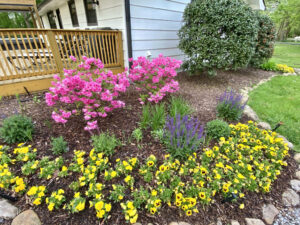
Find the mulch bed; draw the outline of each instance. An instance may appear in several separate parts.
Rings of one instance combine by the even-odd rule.
[[[186,221],[192,224],[207,225],[216,222],[218,217],[224,222],[228,222],[232,219],[238,220],[243,225],[245,217],[261,218],[261,206],[266,203],[272,203],[279,209],[283,207],[281,203],[281,195],[288,186],[288,181],[292,178],[297,166],[292,158],[289,158],[287,167],[273,185],[269,194],[246,193],[245,205],[245,209],[239,209],[240,200],[236,203],[222,203],[222,197],[217,198],[216,202],[199,210],[199,214],[189,217],[179,217],[179,211],[165,206],[160,210],[160,214],[155,217],[140,211],[138,221],[142,223],[165,224],[175,221]],[[217,99],[228,87],[236,90],[256,84],[262,79],[270,77],[273,73],[250,69],[233,72],[219,72],[217,77],[198,76],[190,77],[182,73],[178,78],[181,89],[178,94],[184,97],[195,109],[194,116],[199,118],[204,124],[217,117],[215,110],[217,103]],[[35,99],[40,99],[40,103],[33,102],[33,96],[20,96],[22,106],[24,113],[32,118],[35,124],[35,133],[31,144],[38,149],[38,158],[45,156],[53,157],[50,147],[51,137],[63,136],[68,143],[71,151],[63,154],[64,159],[73,159],[73,150],[84,150],[88,152],[91,150],[90,133],[83,131],[84,125],[83,118],[73,118],[65,125],[55,123],[51,117],[52,108],[48,107],[43,100],[44,93],[37,93]],[[131,90],[121,97],[126,103],[125,109],[114,110],[107,118],[99,120],[101,131],[108,131],[115,134],[124,144],[117,149],[113,158],[137,157],[142,160],[152,154],[161,159],[165,152],[164,147],[151,137],[150,131],[145,131],[140,149],[135,142],[131,142],[130,137],[132,132],[138,125],[142,108],[137,99],[137,93]],[[26,198],[22,197],[15,205],[23,211],[30,208],[37,212],[43,224],[126,224],[119,204],[113,204],[111,217],[103,223],[96,219],[94,210],[87,207],[84,211],[77,214],[70,214],[62,210],[49,212],[45,204],[36,208],[26,203]],[[71,176],[50,181],[41,180],[33,175],[28,185],[46,185],[49,193],[60,188],[65,188],[75,178]],[[5,117],[21,112],[15,97],[6,97],[0,103],[0,123]],[[73,191],[67,191],[68,201],[72,196]],[[246,122],[249,118],[243,117],[240,122]],[[10,221],[5,221],[5,224],[10,224]]]

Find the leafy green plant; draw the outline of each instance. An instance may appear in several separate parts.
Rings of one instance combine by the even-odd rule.
[[[157,130],[151,131],[151,134],[155,139],[160,141],[163,140],[164,133],[164,129],[161,129]]]
[[[268,71],[278,71],[277,64],[275,62],[269,61],[267,62],[266,62],[260,65],[260,69],[262,69]]]
[[[140,143],[143,137],[143,134],[141,129],[139,128],[135,129],[132,133],[132,137],[139,143]]]
[[[4,140],[6,143],[11,144],[21,142],[25,142],[29,140],[32,140],[32,135],[34,131],[34,126],[32,121],[30,117],[19,115],[14,115],[9,117],[4,120],[1,128],[0,129],[0,138]]]
[[[116,138],[114,134],[110,134],[105,132],[98,135],[96,135],[92,136],[92,145],[95,150],[95,152],[101,152],[105,154],[107,156],[111,156],[113,153],[114,155],[114,149],[118,146],[120,145],[120,141]]]
[[[145,106],[144,104],[142,111],[142,115],[140,123],[140,127],[143,129],[144,129],[148,128],[151,122],[151,115],[150,106],[151,105],[147,104]]]
[[[51,145],[52,146],[51,151],[52,151],[54,155],[59,155],[64,153],[68,151],[68,144],[61,135],[60,137],[56,138],[52,138]]]
[[[229,136],[231,130],[228,124],[224,121],[216,119],[211,121],[206,124],[206,132],[207,136],[216,140],[219,140],[220,137],[225,137],[225,138]]]
[[[160,103],[162,104],[157,104],[153,106],[151,106],[148,104],[144,106],[143,105],[143,110],[141,119],[140,126],[142,129],[146,129],[146,128],[150,127],[153,131],[156,130],[162,129],[165,123],[166,114],[165,113],[165,108],[166,108],[164,103]]]
[[[193,111],[192,109],[186,101],[181,97],[172,97],[171,100],[169,108],[169,115],[174,118],[175,118],[176,115],[179,114],[183,116],[191,114]]]
[[[188,4],[184,12],[183,18],[184,24],[181,28],[178,35],[180,39],[179,48],[189,57],[182,67],[192,73],[205,70],[211,75],[216,74],[216,69],[237,69],[248,65],[255,51],[256,44],[256,40],[258,33],[258,23],[256,15],[253,11],[244,1],[236,0],[195,0]]]

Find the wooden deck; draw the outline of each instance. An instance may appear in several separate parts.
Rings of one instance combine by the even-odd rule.
[[[25,93],[25,88],[30,91],[37,91],[49,88],[51,80],[52,74],[63,74],[63,69],[75,68],[76,65],[70,60],[69,56],[72,55],[78,58],[84,56],[93,57],[101,59],[104,64],[106,69],[110,69],[115,73],[124,72],[124,64],[122,40],[122,33],[119,31],[105,31],[69,30],[25,29],[0,29],[0,96],[11,95],[19,93]]]

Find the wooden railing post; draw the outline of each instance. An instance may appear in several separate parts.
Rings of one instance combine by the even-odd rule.
[[[120,62],[120,65],[123,69],[124,67],[124,61],[123,46],[122,33],[120,30],[117,35],[118,39],[117,37],[117,44],[118,54],[118,58]]]
[[[60,54],[57,42],[56,41],[55,36],[52,30],[48,30],[47,32],[47,36],[49,41],[50,46],[53,56],[55,63],[60,74],[61,75],[63,75],[63,70],[64,68],[62,60]]]

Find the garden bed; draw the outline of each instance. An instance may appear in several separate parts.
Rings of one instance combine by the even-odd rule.
[[[261,208],[264,203],[272,203],[281,209],[281,195],[288,185],[286,181],[291,179],[297,166],[293,159],[287,158],[288,166],[284,168],[280,176],[273,184],[270,192],[266,194],[260,194],[252,192],[245,193],[246,198],[235,203],[223,202],[223,197],[216,195],[214,203],[199,209],[199,213],[189,217],[185,216],[180,217],[180,211],[175,207],[167,207],[163,205],[158,215],[153,215],[140,210],[138,222],[144,223],[149,222],[155,224],[166,224],[172,221],[186,221],[192,224],[207,225],[215,222],[218,217],[225,222],[229,222],[232,218],[243,222],[245,217],[261,217]],[[43,99],[44,94],[40,93],[35,96],[20,96],[21,105],[25,114],[31,117],[35,124],[35,131],[31,145],[37,149],[37,158],[48,156],[54,158],[50,148],[51,137],[63,136],[68,143],[70,151],[62,155],[65,160],[70,160],[74,157],[73,150],[82,150],[89,153],[91,149],[90,134],[83,131],[85,124],[82,118],[75,117],[71,119],[64,125],[55,123],[51,117],[52,109],[46,105]],[[213,78],[203,77],[189,77],[184,74],[179,75],[179,80],[181,88],[178,94],[184,97],[195,109],[193,116],[197,117],[203,124],[216,118],[216,111],[217,99],[228,87],[238,90],[247,86],[251,86],[257,83],[262,79],[269,77],[271,73],[259,70],[246,70],[237,72],[220,72],[218,76]],[[118,158],[136,157],[142,162],[153,153],[161,163],[166,152],[165,148],[161,143],[153,138],[149,130],[143,131],[143,139],[139,144],[131,138],[131,134],[138,126],[141,117],[142,107],[137,99],[137,91],[131,90],[121,96],[121,100],[126,102],[125,109],[116,109],[105,118],[99,120],[100,131],[109,131],[122,141],[122,145],[116,149],[110,161],[114,161]],[[28,200],[24,195],[15,205],[22,210],[33,208],[39,216],[43,224],[98,224],[100,220],[96,218],[94,209],[86,208],[83,212],[71,214],[63,210],[49,212],[45,204],[37,207],[28,204]],[[73,192],[66,187],[77,177],[71,176],[64,178],[45,180],[38,179],[35,174],[29,178],[28,186],[39,185],[45,185],[49,193],[60,188],[66,189],[67,202],[72,199]],[[20,113],[20,107],[15,97],[3,99],[0,103],[1,113],[1,120],[14,113]],[[126,224],[120,205],[112,203],[111,217],[100,224]],[[136,180],[135,189],[142,185],[144,180]],[[240,122],[246,123],[249,118],[243,117]],[[238,208],[242,202],[246,205],[244,209]],[[15,168],[16,173],[20,173],[20,168]],[[6,224],[11,223],[7,220]]]

